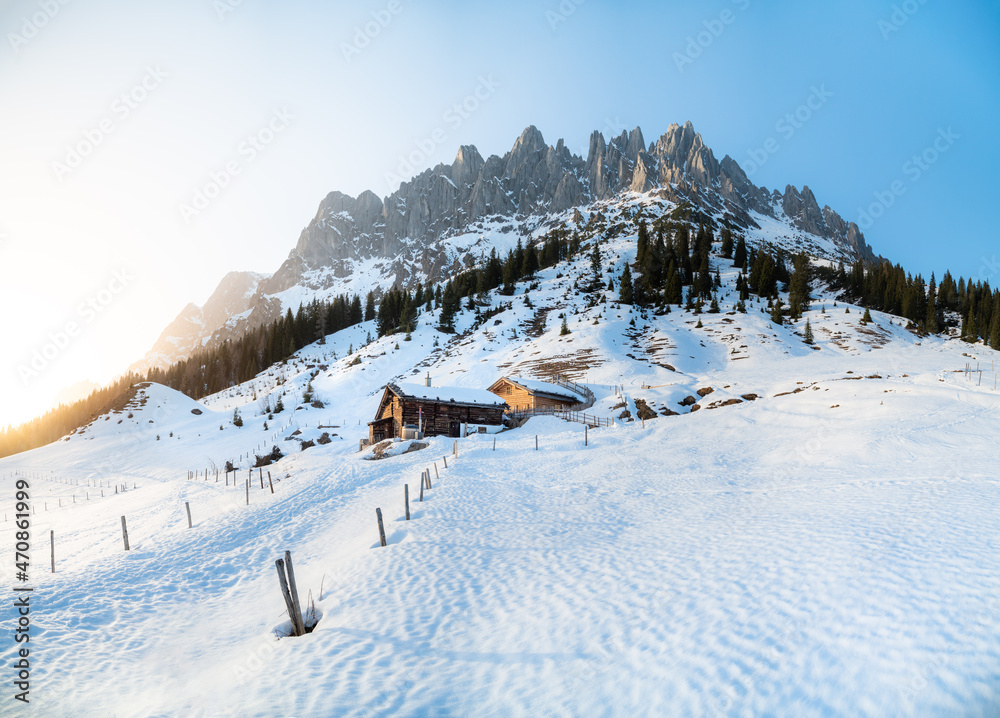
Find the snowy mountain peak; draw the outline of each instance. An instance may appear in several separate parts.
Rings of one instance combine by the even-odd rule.
[[[831,260],[876,259],[858,227],[827,207],[821,209],[811,189],[788,186],[783,193],[754,185],[736,161],[727,155],[720,163],[690,121],[673,125],[648,147],[639,126],[608,140],[599,130],[592,133],[587,159],[572,154],[562,140],[549,146],[537,126],[526,127],[507,154],[484,159],[475,146],[461,146],[451,165],[440,164],[413,177],[385,199],[368,190],[355,197],[335,191],[326,196],[285,261],[272,277],[235,272],[227,276],[204,308],[188,307],[168,328],[138,369],[167,364],[272,320],[302,302],[347,291],[363,294],[396,285],[438,282],[482,261],[497,242],[496,230],[530,239],[537,228],[566,221],[572,216],[591,215],[609,203],[622,203],[638,192],[678,206],[683,203],[748,237],[780,244],[784,238],[803,233],[813,238],[804,243],[820,256]]]

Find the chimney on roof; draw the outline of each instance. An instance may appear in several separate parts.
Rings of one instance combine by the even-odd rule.
[[[431,376],[430,375],[428,371],[425,378],[425,386],[429,388],[432,386]]]

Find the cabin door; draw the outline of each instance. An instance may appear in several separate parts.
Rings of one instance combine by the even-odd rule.
[[[460,438],[460,422],[452,420],[449,425],[449,438]]]

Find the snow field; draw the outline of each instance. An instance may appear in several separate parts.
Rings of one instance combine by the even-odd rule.
[[[571,289],[574,278],[587,271],[587,257],[542,272],[529,298],[491,296],[513,308],[473,331],[471,312],[462,312],[454,339],[434,331],[435,316],[422,315],[410,343],[391,335],[364,345],[373,322],[339,332],[247,382],[196,403],[162,387],[150,387],[146,406],[98,422],[71,439],[0,461],[5,510],[9,510],[13,470],[54,476],[32,483],[36,503],[83,490],[64,481],[136,482],[137,489],[33,516],[33,569],[38,601],[33,711],[43,716],[375,715],[980,715],[1000,714],[1000,534],[995,456],[999,393],[959,372],[969,360],[992,368],[995,352],[940,338],[918,338],[878,311],[866,328],[859,324],[863,309],[819,294],[808,314],[819,350],[801,343],[803,323],[779,328],[752,302],[747,315],[731,314],[736,272],[713,256],[723,278],[722,314],[648,316],[614,303],[615,291],[594,307]],[[591,430],[584,448],[582,425],[538,417],[510,433],[461,439],[459,459],[442,470],[453,440],[433,437],[425,450],[369,462],[357,450],[385,383],[432,377],[435,385],[481,390],[503,375],[531,375],[545,364],[565,364],[598,395],[590,414],[619,417],[618,384],[634,417],[637,399],[685,414]],[[246,507],[242,468],[237,486],[185,480],[185,475],[274,445],[287,456],[271,468],[276,494],[255,484]],[[322,618],[312,635],[277,640],[273,632],[287,623],[273,561],[291,549],[303,605],[312,597]],[[603,243],[613,278],[634,255],[634,234]],[[419,473],[436,461],[441,476],[419,504]],[[552,309],[539,337],[524,334],[538,307]],[[693,415],[678,403],[705,386],[713,389]],[[259,403],[282,395],[286,409],[269,421]],[[300,451],[293,431],[304,441],[335,433],[331,444]],[[379,548],[374,508],[383,509],[389,546]],[[298,408],[309,380],[324,408]],[[47,573],[49,529],[56,533],[57,574]],[[402,521],[403,483],[410,483],[412,522]],[[122,551],[119,516],[127,515],[132,551]],[[761,398],[735,406],[708,407],[749,393]],[[0,529],[6,556],[13,545],[11,524]],[[559,313],[567,312],[572,335],[559,336]],[[191,503],[195,527],[188,530],[184,502]],[[229,423],[239,407],[245,427]]]
[[[916,380],[879,415],[890,380],[830,381],[830,391],[811,391],[715,411],[589,431],[591,446],[583,448],[582,426],[542,417],[498,437],[461,439],[458,459],[442,470],[452,440],[432,439],[429,449],[377,462],[364,461],[346,442],[303,452],[277,492],[252,494],[249,510],[213,486],[175,479],[163,482],[163,498],[144,490],[125,493],[134,551],[121,552],[116,506],[86,521],[109,526],[106,537],[84,531],[54,576],[45,576],[40,686],[58,677],[59,690],[38,692],[43,715],[369,715],[374,713],[479,715],[684,714],[751,715],[991,715],[997,708],[1000,653],[998,483],[984,458],[996,444],[995,397]],[[323,584],[322,620],[310,636],[276,641],[271,632],[286,620],[272,562],[285,548],[293,551],[303,602]],[[421,505],[416,500],[419,473],[437,460],[440,477]],[[195,529],[187,530],[182,501],[168,499],[169,488],[196,499]],[[374,507],[384,510],[389,547],[379,549]],[[402,522],[402,483],[410,482],[412,522]],[[932,436],[963,451],[952,458],[927,439]]]

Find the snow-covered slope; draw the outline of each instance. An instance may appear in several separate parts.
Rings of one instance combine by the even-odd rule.
[[[862,309],[820,293],[798,325],[775,326],[759,303],[735,313],[735,269],[713,256],[723,282],[720,314],[654,316],[615,302],[616,292],[579,297],[571,285],[590,268],[583,257],[541,272],[527,295],[488,298],[511,307],[482,323],[463,310],[455,337],[436,332],[434,314],[422,314],[410,342],[398,335],[367,342],[372,322],[333,335],[247,383],[197,402],[155,385],[140,387],[130,405],[53,445],[0,461],[9,517],[16,477],[28,475],[32,494],[32,578],[38,605],[32,705],[43,716],[134,715],[996,715],[1000,709],[1000,489],[991,462],[999,437],[993,352],[948,338],[915,336],[887,314],[861,325]],[[588,412],[614,423],[585,433],[583,425],[540,416],[509,432],[463,439],[429,438],[427,448],[377,461],[358,448],[387,381],[419,381],[428,372],[436,385],[482,390],[503,374],[543,379],[559,373],[590,387],[597,399]],[[314,632],[302,638],[276,638],[289,627],[273,564],[287,549],[293,552],[302,601],[320,616]],[[610,277],[635,257],[635,236],[621,235],[602,244]],[[276,444],[286,457],[260,471],[247,469]],[[3,523],[6,565],[13,564],[14,529]],[[388,547],[380,548],[374,509],[385,515]],[[420,472],[430,468],[434,485],[418,503]],[[47,568],[49,529],[55,534],[57,572]],[[122,551],[120,516],[127,516],[131,551]],[[403,484],[409,484],[412,521],[403,521]],[[816,333],[815,349],[801,341],[806,318]],[[214,472],[229,461],[241,468],[235,475]]]

